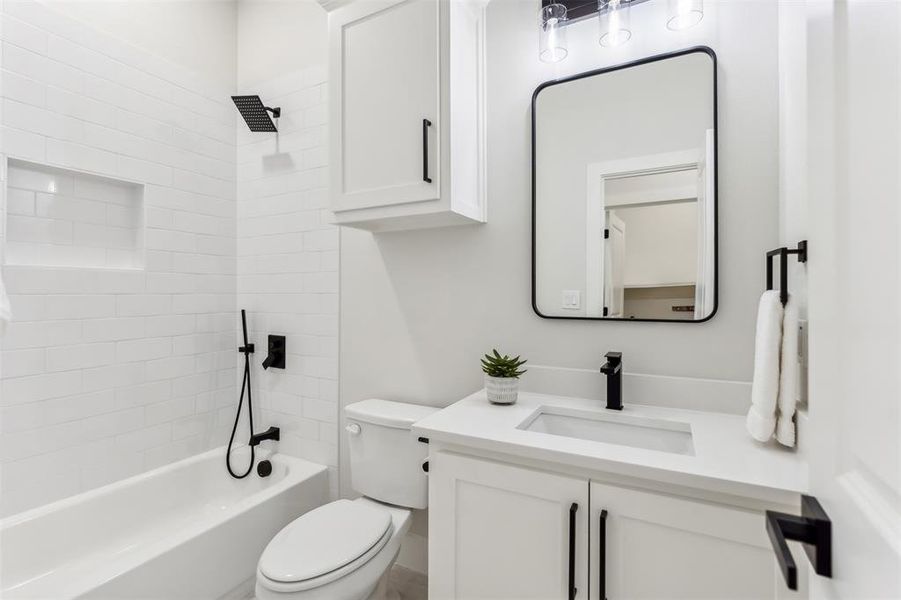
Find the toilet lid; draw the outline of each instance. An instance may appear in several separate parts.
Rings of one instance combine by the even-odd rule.
[[[317,508],[296,519],[279,532],[270,542],[264,551],[259,563],[260,572],[270,580],[287,583],[297,582],[318,577],[342,567],[362,556],[383,538],[391,523],[389,512],[367,504],[345,500],[339,500]]]

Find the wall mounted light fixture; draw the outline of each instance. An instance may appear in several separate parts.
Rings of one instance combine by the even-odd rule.
[[[692,27],[700,22],[703,17],[703,0],[668,0],[667,28],[671,30],[682,30]]]
[[[607,47],[619,46],[625,43],[631,38],[630,17],[631,2],[627,0],[599,0],[599,7],[598,16],[600,27],[600,34],[599,41],[600,45]]]
[[[600,26],[599,42],[601,46],[612,47],[624,44],[633,36],[630,20],[632,6],[643,3],[650,0],[543,0],[539,15],[539,58],[544,62],[558,62],[566,58],[568,51],[566,35],[566,26],[591,18],[597,18]],[[666,28],[675,31],[691,28],[702,20],[704,12],[704,0],[668,0]]]
[[[559,62],[568,55],[566,30],[564,26],[567,20],[567,7],[559,2],[545,4],[540,10],[539,23],[539,59],[544,62]]]

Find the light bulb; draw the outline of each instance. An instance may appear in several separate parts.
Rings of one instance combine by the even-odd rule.
[[[630,3],[625,0],[599,0],[599,13],[600,34],[599,43],[606,47],[614,47],[624,44],[631,38],[630,19]]]
[[[698,24],[702,20],[704,11],[703,0],[669,0],[667,20],[667,28],[671,30],[681,30],[686,29]]]
[[[567,8],[562,4],[549,4],[541,9],[539,15],[539,59],[544,62],[558,62],[564,59],[568,55],[567,42],[567,37],[565,28]]]

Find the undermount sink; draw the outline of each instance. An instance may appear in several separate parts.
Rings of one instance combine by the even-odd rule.
[[[606,412],[571,409],[560,407],[541,407],[520,424],[517,429],[560,436],[684,455],[694,455],[691,427],[689,423]]]

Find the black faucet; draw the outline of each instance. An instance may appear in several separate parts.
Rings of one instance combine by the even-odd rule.
[[[607,362],[600,368],[600,372],[607,376],[607,403],[606,408],[610,410],[622,410],[622,352],[610,351],[605,356]]]
[[[264,432],[251,435],[249,443],[251,447],[256,446],[263,441],[268,440],[273,440],[277,441],[280,440],[280,428],[272,426]]]

